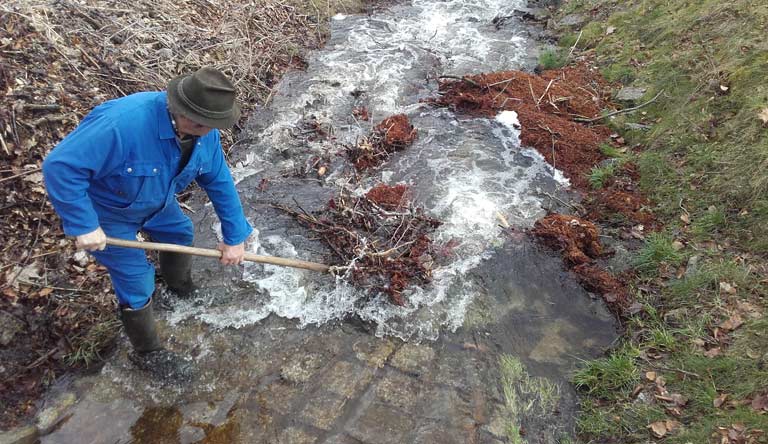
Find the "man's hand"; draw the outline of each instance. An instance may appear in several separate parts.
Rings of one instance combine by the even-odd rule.
[[[223,243],[218,243],[217,249],[223,253],[220,259],[220,262],[225,265],[236,265],[242,263],[244,259],[245,251],[245,244],[243,243],[233,246],[227,245]]]
[[[100,227],[93,231],[82,235],[76,236],[76,244],[77,248],[89,251],[102,250],[106,249],[106,236]]]

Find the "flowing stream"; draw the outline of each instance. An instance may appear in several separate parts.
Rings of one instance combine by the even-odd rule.
[[[416,0],[375,14],[333,17],[331,37],[325,48],[310,54],[306,71],[288,74],[269,105],[251,117],[245,140],[239,144],[233,169],[248,217],[256,229],[249,246],[252,252],[324,262],[330,251],[288,216],[271,206],[277,203],[313,211],[322,208],[340,188],[362,194],[378,183],[410,185],[417,204],[443,223],[432,239],[438,245],[457,244],[451,262],[435,270],[432,285],[408,290],[406,307],[392,306],[384,296],[368,297],[342,279],[301,270],[253,264],[227,269],[208,259],[194,259],[194,276],[205,288],[191,301],[168,300],[171,309],[160,313],[162,333],[173,350],[192,356],[201,374],[194,384],[180,387],[159,383],[134,370],[126,357],[126,343],[98,374],[59,384],[47,403],[54,408],[66,400],[67,418],[39,440],[44,443],[92,442],[97,443],[453,443],[539,442],[556,443],[573,434],[574,393],[566,381],[578,359],[594,356],[615,338],[613,321],[600,302],[586,294],[563,268],[558,257],[537,247],[524,232],[553,204],[549,195],[568,200],[568,181],[535,151],[521,146],[515,112],[503,112],[494,119],[466,118],[419,101],[436,94],[437,76],[530,68],[535,54],[529,28],[512,19],[497,27],[493,19],[525,7],[523,0]],[[419,132],[415,143],[357,181],[342,153],[385,117],[404,112]],[[212,246],[221,230],[211,206],[201,199],[194,214],[198,246]],[[311,167],[320,158],[329,163],[328,174],[318,178]],[[353,109],[367,108],[370,121],[355,118]],[[512,229],[500,228],[503,219]]]

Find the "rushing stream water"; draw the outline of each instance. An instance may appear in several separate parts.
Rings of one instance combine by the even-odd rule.
[[[406,307],[393,306],[383,297],[368,298],[340,279],[301,270],[252,264],[228,269],[206,259],[195,259],[194,274],[205,289],[192,301],[171,301],[161,328],[172,349],[192,355],[201,373],[194,384],[182,388],[163,385],[132,369],[123,348],[97,375],[61,385],[51,399],[77,394],[66,421],[40,439],[44,443],[166,443],[398,443],[505,442],[523,425],[529,442],[555,442],[572,433],[574,395],[565,381],[577,358],[593,356],[614,339],[613,319],[563,269],[558,258],[538,248],[522,232],[546,212],[547,194],[567,199],[567,181],[535,152],[520,145],[515,113],[505,112],[493,119],[466,118],[419,102],[435,93],[437,77],[530,67],[533,53],[526,29],[515,20],[497,28],[492,21],[525,6],[523,0],[419,0],[368,16],[335,16],[328,46],[310,55],[307,71],[287,74],[269,106],[250,118],[247,143],[241,144],[233,171],[248,215],[256,230],[250,245],[252,252],[324,262],[329,251],[293,220],[270,205],[278,203],[317,211],[342,187],[361,194],[377,183],[408,184],[426,213],[444,222],[433,238],[437,245],[459,240],[452,262],[434,271],[434,284],[409,290]],[[396,113],[406,113],[419,134],[415,143],[357,182],[351,180],[350,167],[339,153],[369,131],[372,124]],[[195,214],[198,245],[213,245],[219,228],[211,206],[200,204]],[[300,174],[318,157],[331,162],[328,175]],[[307,137],[307,123],[326,129],[330,137]],[[356,120],[352,110],[367,107],[371,121]],[[506,232],[499,227],[502,218],[514,228]]]

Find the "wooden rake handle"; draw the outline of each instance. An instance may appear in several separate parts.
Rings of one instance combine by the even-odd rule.
[[[126,240],[107,237],[107,244],[115,246],[139,249],[180,253],[199,256],[220,258],[223,253],[217,250],[164,243],[144,242]],[[258,255],[246,252],[244,259],[248,261],[305,269],[313,271],[324,272],[330,271],[331,267],[324,264],[300,260],[279,257]]]

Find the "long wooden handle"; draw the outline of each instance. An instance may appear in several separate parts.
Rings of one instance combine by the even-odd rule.
[[[199,256],[220,258],[222,254],[219,250],[193,247],[166,243],[143,242],[126,240],[107,237],[107,244],[109,245],[140,249],[180,253]],[[248,261],[305,269],[321,272],[328,272],[330,267],[324,264],[300,260],[279,257],[258,255],[246,252],[244,259]]]

